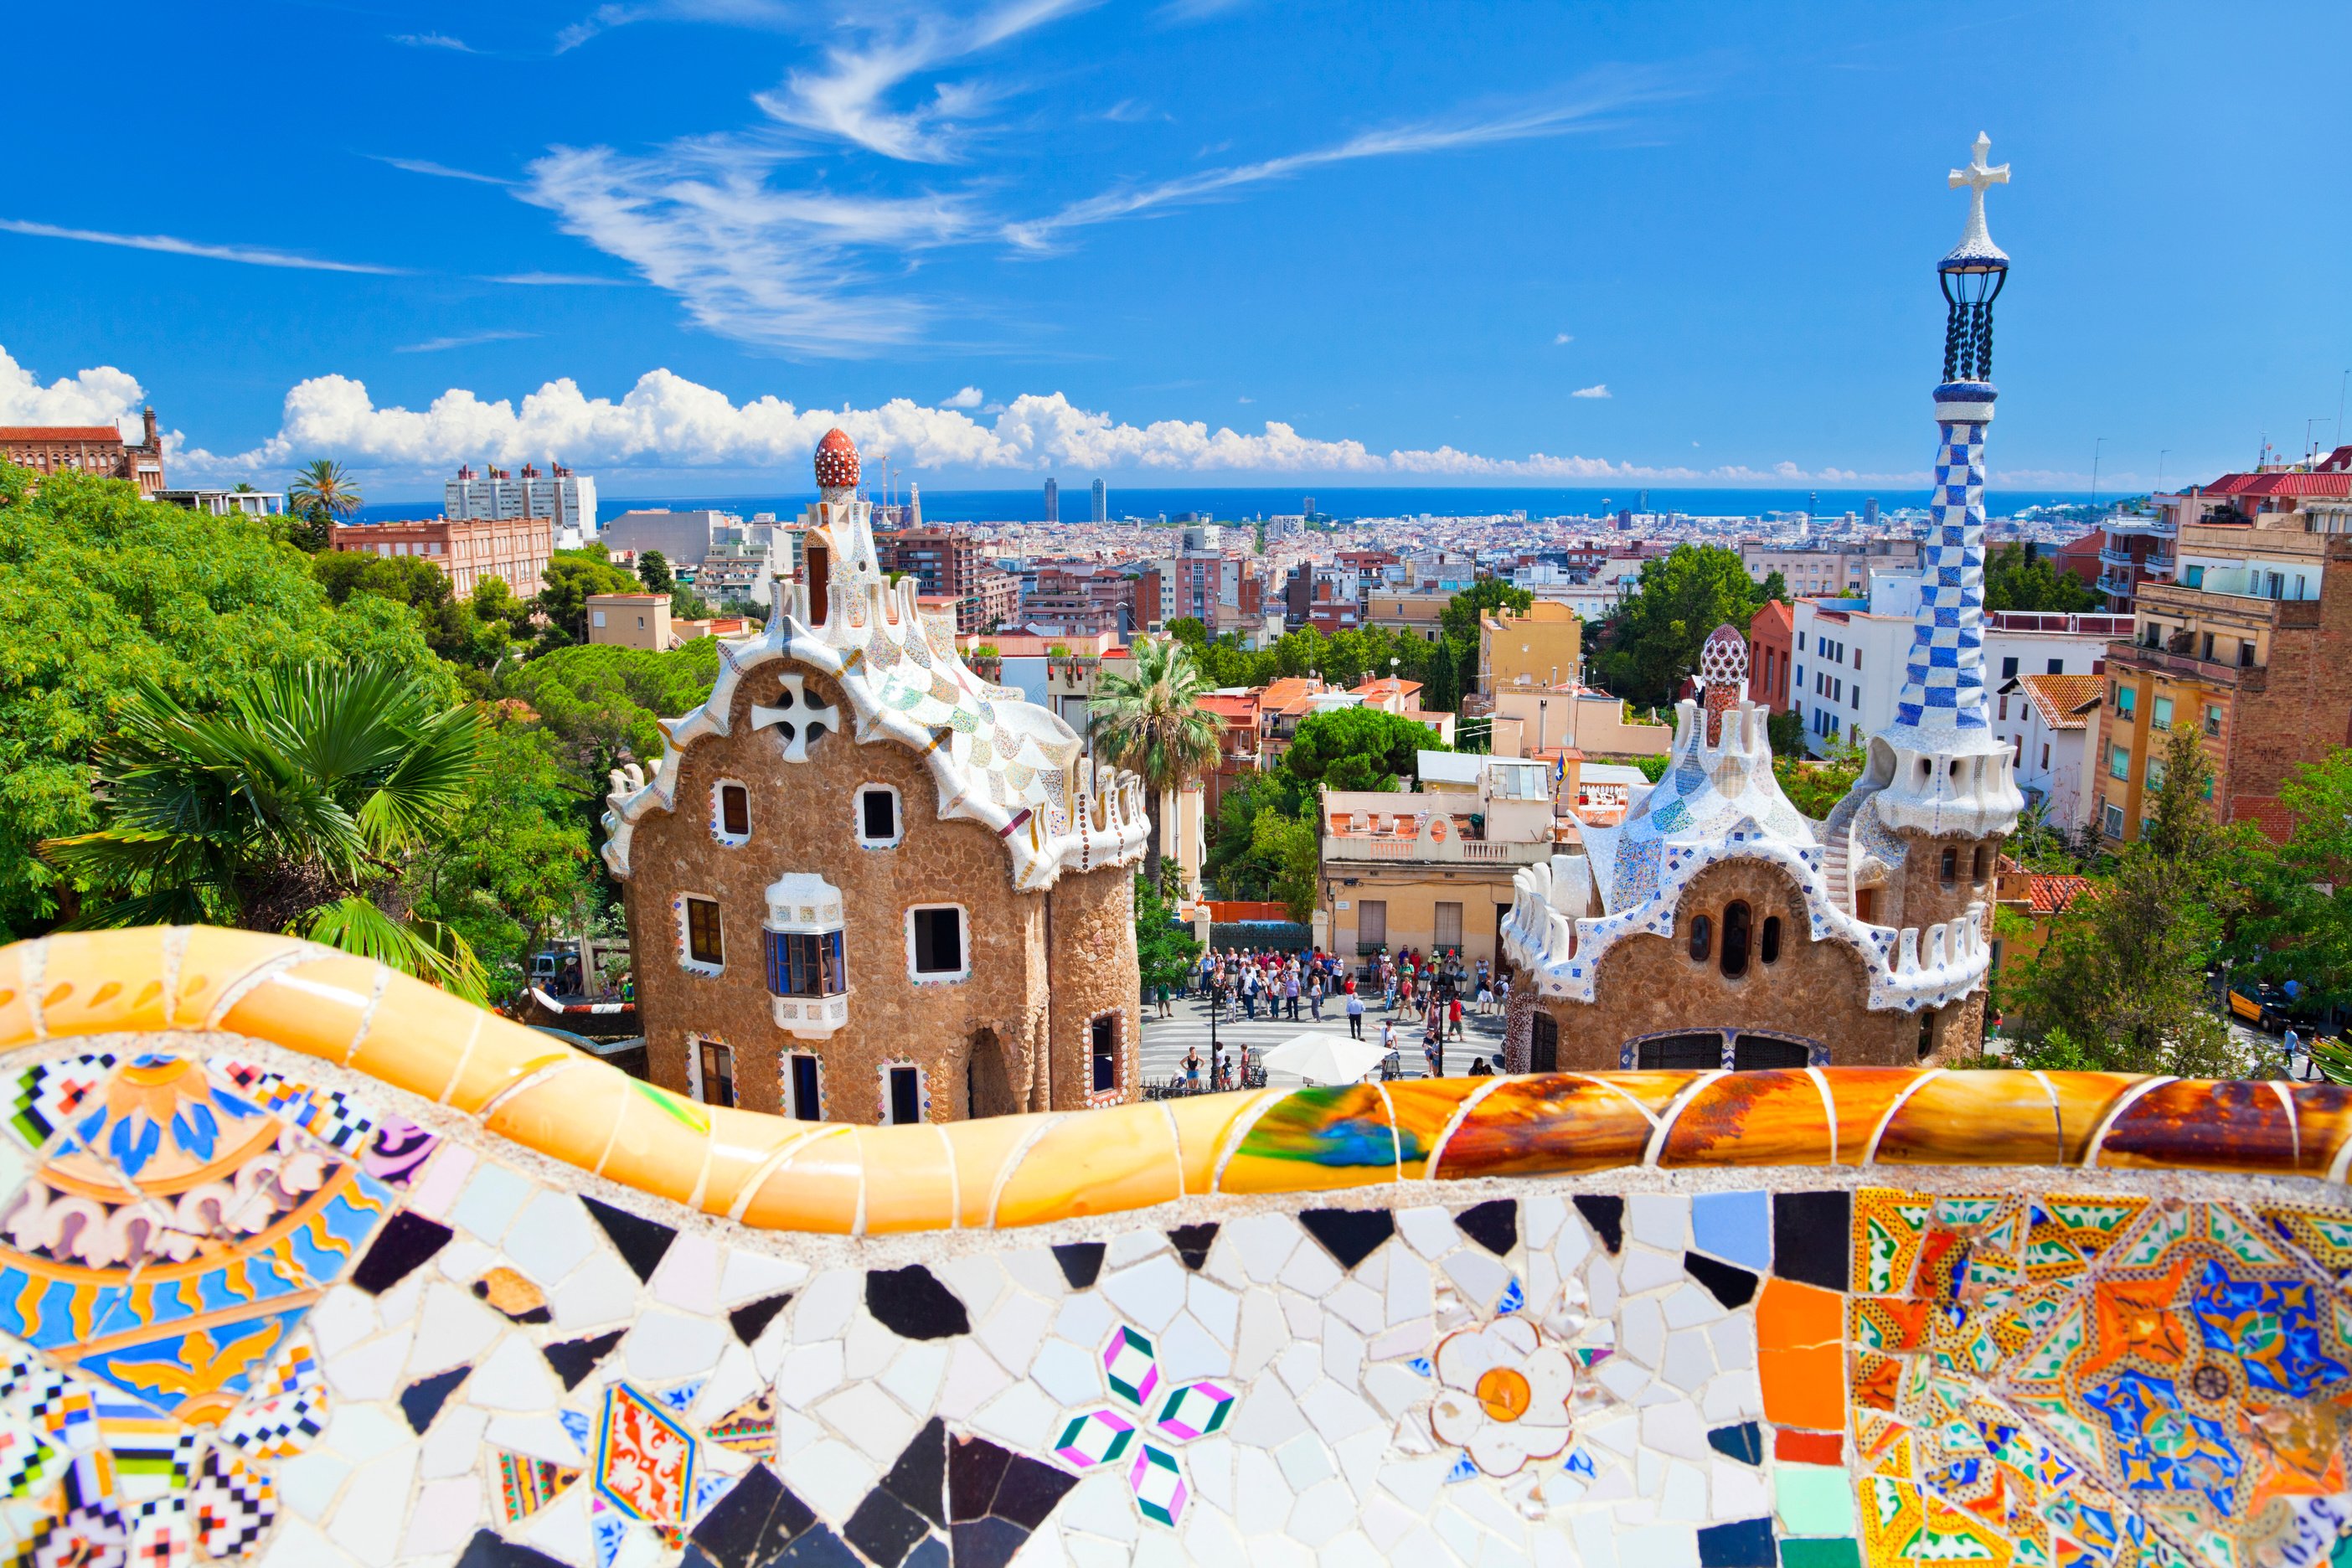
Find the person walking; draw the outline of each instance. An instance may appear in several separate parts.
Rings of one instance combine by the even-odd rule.
[[[1433,1077],[1444,1077],[1444,1040],[1441,1011],[1433,1006],[1427,1010],[1427,1020],[1424,1031],[1425,1049],[1432,1060]]]
[[[1450,1035],[1455,1038],[1464,1038],[1464,1008],[1460,995],[1457,991],[1450,998],[1447,1006]]]
[[[1351,1038],[1360,1041],[1363,1037],[1362,1025],[1363,999],[1351,989],[1346,994],[1344,1004]]]
[[[1297,971],[1294,968],[1286,976],[1284,983],[1286,1016],[1289,1021],[1298,1021],[1300,1015],[1301,985]]]
[[[1476,1010],[1482,1016],[1492,1011],[1493,993],[1490,979],[1484,972],[1483,966],[1477,981],[1475,1000]]]
[[[2290,1024],[2285,1030],[2282,1042],[2284,1063],[2284,1076],[2291,1080],[2295,1077],[2295,1058],[2302,1042],[2298,1031]],[[2306,1052],[2305,1058],[2307,1064],[2310,1059]]]

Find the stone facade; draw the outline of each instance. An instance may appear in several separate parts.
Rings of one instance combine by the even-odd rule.
[[[865,504],[853,499],[856,458],[845,438],[819,455],[852,475],[811,510],[807,579],[785,585],[776,618],[761,636],[721,644],[721,675],[703,707],[667,726],[672,746],[649,783],[635,769],[615,774],[606,859],[624,881],[652,1077],[690,1099],[829,1122],[936,1121],[1116,1103],[1136,1095],[1139,1025],[1131,879],[1149,827],[1131,776],[1091,768],[1068,724],[964,668],[944,619],[919,612],[913,583],[881,583]],[[939,946],[930,921],[953,933]]]

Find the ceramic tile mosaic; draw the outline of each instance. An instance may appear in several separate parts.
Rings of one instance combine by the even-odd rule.
[[[2352,1292],[2344,1090],[2050,1076],[1815,1070],[1761,1075],[1610,1074],[1255,1094],[937,1129],[817,1128],[686,1104],[372,966],[277,940],[197,931],[61,938],[0,952],[0,1073],[13,1185],[0,1207],[0,1548],[27,1564],[645,1568],[1163,1562],[1665,1564],[2274,1565],[2352,1557]],[[910,1235],[858,1234],[877,1184],[894,1215],[932,1215]],[[1777,1163],[1742,1166],[1730,1154],[1751,1138]]]

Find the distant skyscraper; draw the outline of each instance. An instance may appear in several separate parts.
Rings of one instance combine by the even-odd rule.
[[[1809,519],[1817,514],[1818,510],[1818,492],[1809,492],[1807,513]]]
[[[1044,521],[1048,523],[1058,522],[1058,483],[1055,478],[1049,477],[1044,482]]]
[[[1091,489],[1092,505],[1092,521],[1097,524],[1108,521],[1108,501],[1107,488],[1104,480],[1097,479],[1093,481]]]
[[[1879,521],[1879,505],[1876,497],[1868,497],[1865,500],[1863,515],[1864,526],[1867,529],[1875,529]]]
[[[1309,495],[1303,498],[1302,514],[1311,517],[1316,514],[1316,500],[1313,496]]]

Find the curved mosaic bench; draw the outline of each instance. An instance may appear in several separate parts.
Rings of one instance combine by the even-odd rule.
[[[2098,1075],[1864,1069],[1591,1074],[1269,1091],[923,1128],[814,1125],[691,1103],[379,966],[287,939],[182,927],[59,936],[0,951],[0,1533],[36,1562],[548,1564],[992,1563],[1129,1557],[1747,1564],[2352,1562],[2346,1478],[2352,1423],[2352,1094],[2334,1087]]]

